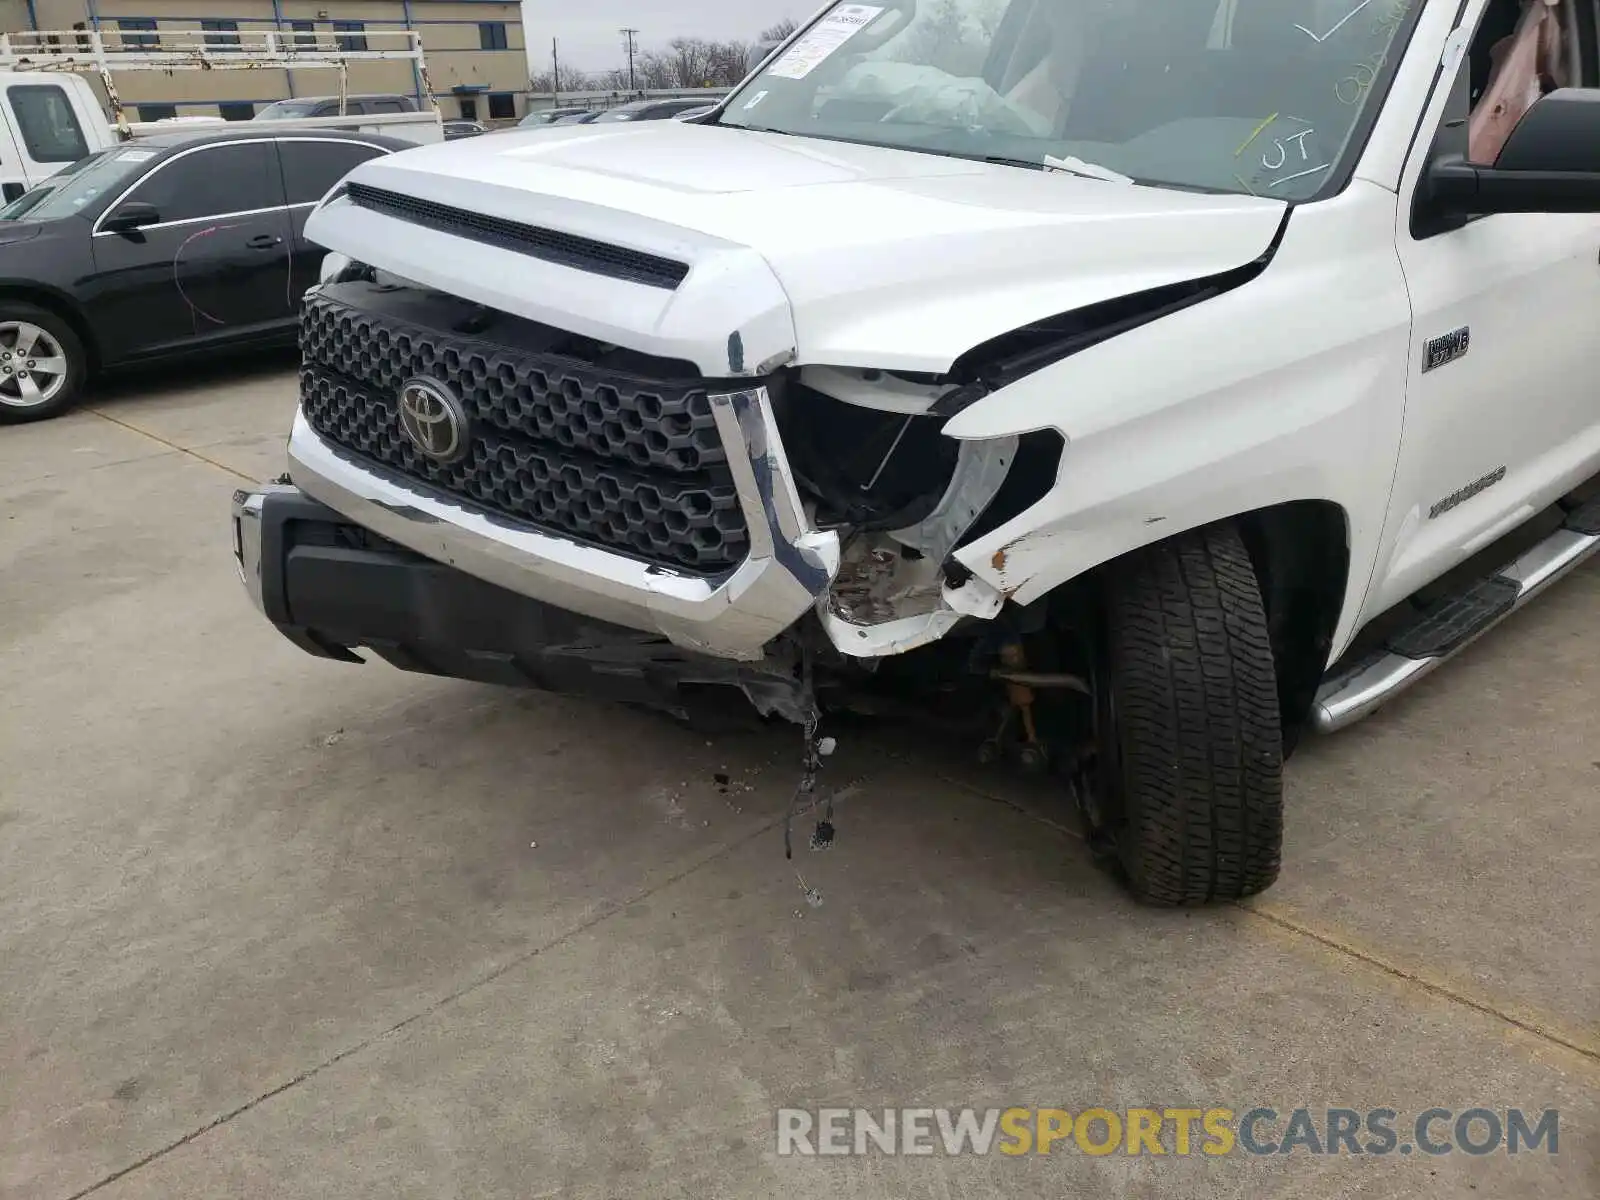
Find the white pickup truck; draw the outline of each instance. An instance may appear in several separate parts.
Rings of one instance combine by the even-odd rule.
[[[283,35],[269,29],[227,34],[34,31],[0,34],[0,196],[6,204],[73,163],[135,136],[199,124],[224,125],[222,117],[180,117],[151,122],[128,122],[118,97],[115,75],[124,72],[334,69],[343,81],[349,64],[413,60],[422,71],[423,51],[419,34],[410,30],[372,31],[378,49],[345,52],[326,34]],[[417,112],[369,113],[349,105],[344,115],[294,118],[296,128],[317,127],[379,134],[423,145],[445,140],[440,115],[431,102]],[[97,77],[111,112],[89,81]],[[215,45],[210,38],[233,39]]]
[[[1162,905],[1198,904],[1252,895],[1278,877],[1283,826],[1282,762],[1303,730],[1334,731],[1371,712],[1600,548],[1600,338],[1600,50],[1590,0],[877,0],[827,7],[712,113],[695,121],[592,126],[461,142],[365,163],[313,213],[307,231],[334,252],[304,303],[300,397],[283,479],[234,497],[235,551],[249,592],[270,621],[310,653],[494,683],[599,693],[686,713],[723,688],[806,728],[804,799],[813,802],[831,712],[899,707],[974,730],[985,752],[1053,772],[1137,897]]]

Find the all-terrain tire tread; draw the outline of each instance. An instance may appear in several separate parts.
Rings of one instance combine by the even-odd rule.
[[[1243,898],[1270,888],[1279,873],[1282,841],[1282,740],[1279,701],[1267,622],[1254,569],[1243,541],[1230,523],[1199,530],[1134,555],[1113,578],[1108,611],[1109,660],[1116,707],[1125,819],[1119,834],[1120,858],[1137,897],[1158,905],[1189,906]]]

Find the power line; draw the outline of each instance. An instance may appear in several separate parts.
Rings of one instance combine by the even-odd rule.
[[[624,28],[619,31],[623,34],[626,40],[626,48],[628,59],[628,84],[630,92],[636,90],[634,64],[636,48],[636,35],[641,31],[635,28]]]

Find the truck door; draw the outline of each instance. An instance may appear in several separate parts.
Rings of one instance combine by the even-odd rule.
[[[1600,83],[1592,6],[1568,0],[1524,6],[1517,0],[1470,0],[1463,26],[1475,32],[1448,95],[1434,97],[1402,178],[1398,247],[1415,314],[1403,442],[1368,611],[1382,612],[1534,515],[1600,468],[1600,340],[1593,331],[1600,310],[1600,214],[1494,214],[1444,228],[1411,227],[1412,198],[1439,129],[1466,142],[1468,129],[1476,130],[1471,156],[1492,155],[1497,106],[1506,98],[1536,94],[1541,81],[1503,78],[1503,63],[1584,88]],[[1531,52],[1558,32],[1561,63],[1533,59]],[[1561,23],[1557,30],[1528,27],[1546,16]],[[1507,39],[1522,39],[1517,54]]]
[[[290,329],[299,298],[291,295],[289,244],[290,229],[275,148],[270,139],[209,143],[164,159],[98,218],[92,241],[96,273],[88,315],[110,360],[166,352],[186,346],[272,335]],[[155,210],[156,222],[129,232],[113,232],[101,226],[132,204],[146,204]]]
[[[10,136],[10,145],[0,150],[14,155],[23,179],[17,180],[7,176],[0,184],[5,190],[7,201],[15,198],[11,190],[19,183],[29,188],[62,168],[88,155],[91,148],[83,123],[63,82],[7,83],[4,88],[4,112]]]

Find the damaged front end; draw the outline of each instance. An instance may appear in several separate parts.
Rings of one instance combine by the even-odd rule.
[[[974,577],[953,555],[963,546],[1021,513],[1043,496],[1054,482],[1064,443],[1055,431],[960,442],[941,432],[948,418],[937,406],[960,385],[945,381],[867,370],[804,368],[783,392],[775,413],[795,481],[817,528],[838,534],[842,563],[817,612],[832,649],[851,659],[874,659],[903,653],[936,642],[967,618],[991,620],[1001,613],[1006,596]]]
[[[1056,482],[1066,444],[1064,436],[1052,428],[989,438],[954,438],[944,431],[951,418],[1021,380],[1095,345],[1239,287],[1262,271],[1277,242],[1260,259],[1228,272],[1129,294],[1035,322],[974,347],[938,375],[828,366],[792,367],[775,412],[794,475],[818,528],[837,531],[842,549],[841,567],[819,613],[829,641],[841,654],[861,660],[899,654],[937,641],[967,618],[994,619],[1009,597],[963,564],[956,553],[1016,518],[1043,499]]]

